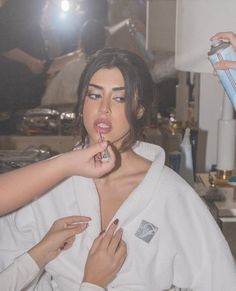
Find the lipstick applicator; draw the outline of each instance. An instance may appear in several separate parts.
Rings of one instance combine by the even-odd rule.
[[[108,151],[107,148],[101,153],[101,161],[104,162],[108,161],[110,160],[110,156]],[[100,131],[98,131],[100,138],[100,142],[104,141],[104,139]]]

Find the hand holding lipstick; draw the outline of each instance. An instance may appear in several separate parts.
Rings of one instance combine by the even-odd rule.
[[[77,149],[72,152],[69,152],[63,155],[66,164],[63,168],[67,167],[68,176],[79,175],[87,177],[96,178],[100,177],[109,172],[114,168],[115,164],[115,155],[110,145],[105,141],[103,141],[96,144],[90,146],[82,150],[81,149]],[[102,159],[103,152],[107,152],[109,159]],[[78,156],[76,160],[74,152],[78,152]],[[70,159],[70,164],[68,163]],[[71,155],[71,158],[68,157]],[[62,162],[62,156],[61,159]],[[77,162],[77,167],[76,165]]]
[[[108,151],[106,147],[102,153],[101,151],[101,156],[100,158],[102,162],[106,162],[110,160],[110,156]],[[100,142],[103,142],[104,140],[104,139],[100,131],[99,130]]]

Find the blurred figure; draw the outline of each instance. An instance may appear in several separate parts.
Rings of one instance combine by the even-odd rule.
[[[40,105],[41,99],[44,92],[48,74],[53,74],[61,69],[66,62],[76,59],[79,55],[77,51],[51,60],[48,57],[47,50],[42,33],[42,21],[44,13],[47,7],[47,0],[8,0],[0,9],[0,37],[1,41],[0,46],[0,105],[0,111],[9,111],[13,112],[20,109],[26,109],[35,107]]]
[[[85,14],[85,21],[88,20],[96,20],[100,22],[104,25],[107,25],[108,23],[108,5],[107,0],[84,0]]]
[[[85,22],[81,29],[80,39],[79,46],[79,53],[80,57],[76,60],[73,61],[66,64],[63,68],[50,82],[42,98],[41,105],[46,106],[50,105],[54,105],[75,104],[77,101],[77,89],[79,80],[82,72],[86,65],[88,58],[97,51],[101,49],[105,46],[106,40],[106,30],[103,24],[96,20],[90,20]]]
[[[47,55],[40,27],[41,17],[46,0],[8,0],[0,9],[0,59],[0,111],[7,110],[13,111],[17,109],[34,107],[40,104],[40,99],[44,89],[44,82],[46,77],[45,72],[45,64]]]

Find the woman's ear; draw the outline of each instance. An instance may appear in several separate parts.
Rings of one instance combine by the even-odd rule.
[[[145,108],[141,105],[139,105],[137,112],[137,119],[141,119],[145,111]]]

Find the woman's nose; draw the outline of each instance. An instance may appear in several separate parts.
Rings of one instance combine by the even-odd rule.
[[[104,100],[104,98],[101,103],[99,108],[99,112],[103,114],[109,114],[111,112],[110,103],[108,100]]]

